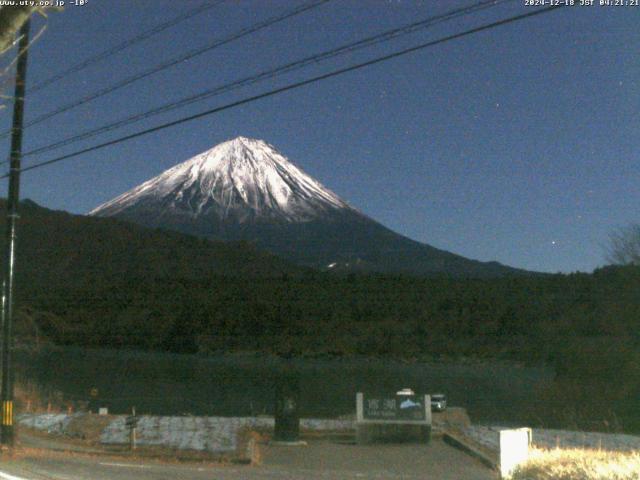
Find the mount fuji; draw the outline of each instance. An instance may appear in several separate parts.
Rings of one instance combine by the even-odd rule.
[[[90,215],[115,217],[148,227],[174,230],[193,235],[222,240],[243,240],[253,242],[259,247],[297,263],[323,269],[345,271],[362,270],[367,271],[483,277],[525,272],[493,262],[474,261],[412,240],[394,232],[355,209],[293,164],[272,146],[261,140],[237,137],[181,163],[91,211]]]

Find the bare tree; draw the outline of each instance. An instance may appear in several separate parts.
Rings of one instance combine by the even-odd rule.
[[[619,229],[610,235],[607,260],[614,264],[621,265],[640,265],[640,224],[633,224]]]
[[[19,32],[21,28],[25,23],[33,14],[38,13],[46,18],[48,11],[62,11],[62,7],[48,7],[19,5],[23,2],[16,2],[16,5],[10,6],[0,6],[0,109],[6,108],[5,102],[13,101],[12,97],[4,94],[7,86],[15,79],[11,72],[17,61],[18,56],[5,55],[10,50],[19,43]],[[45,23],[30,41],[29,46],[35,42],[45,30],[46,24]]]
[[[16,34],[29,17],[41,8],[30,6],[5,6],[0,8],[0,54],[4,53],[9,48],[12,46],[15,40]]]

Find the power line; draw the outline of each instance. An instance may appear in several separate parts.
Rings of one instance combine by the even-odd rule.
[[[400,27],[390,30],[317,54],[312,55],[290,63],[220,86],[186,97],[180,100],[168,103],[142,113],[136,114],[100,127],[76,134],[61,140],[24,153],[25,156],[40,154],[126,126],[166,112],[246,86],[287,73],[300,69],[309,65],[397,38],[432,26],[436,24],[485,9],[494,7],[499,4],[514,1],[512,0],[484,0],[466,7],[454,9],[443,14],[431,17]]]
[[[483,31],[556,10],[562,6],[551,6],[527,13],[514,16],[471,29],[389,54],[364,62],[340,69],[302,81],[298,82],[218,107],[122,137],[29,166],[21,169],[22,172],[39,168],[63,161],[87,153],[98,150],[191,121],[255,101],[308,85],[366,67],[450,41]],[[7,178],[9,175],[2,175],[0,179]]]
[[[33,120],[25,124],[25,128],[33,126],[67,111],[120,89],[130,84],[188,60],[219,47],[272,25],[308,11],[328,2],[332,0],[315,0],[297,7],[277,16],[264,20],[205,46],[190,51],[173,59],[155,66],[150,69],[126,78],[115,84],[101,89],[78,100],[41,115]],[[10,131],[5,131],[0,136],[1,139],[10,134]]]
[[[67,69],[44,80],[30,88],[30,93],[34,93],[71,74],[76,73],[88,67],[106,59],[126,49],[174,26],[221,4],[224,0],[218,0],[212,3],[207,2],[187,11],[180,15],[120,43],[113,47],[86,59],[72,66]]]

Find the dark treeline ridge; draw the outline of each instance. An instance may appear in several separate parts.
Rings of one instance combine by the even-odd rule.
[[[631,400],[638,398],[640,373],[640,267],[606,267],[589,274],[516,276],[490,279],[422,278],[395,275],[329,274],[296,267],[244,244],[219,244],[168,232],[150,230],[109,219],[90,218],[49,211],[28,202],[23,206],[18,257],[16,329],[23,344],[46,341],[61,345],[126,348],[202,354],[246,351],[303,356],[361,355],[419,360],[473,358],[501,358],[553,367],[557,378],[544,409],[545,422],[558,425],[603,428],[587,422],[603,421],[605,426],[621,425],[625,430],[640,430],[640,421]],[[555,423],[549,419],[556,410]]]
[[[214,276],[204,279],[130,277],[101,282],[98,275],[90,283],[66,285],[63,279],[45,289],[33,289],[27,284],[19,285],[20,305],[31,312],[42,334],[58,344],[124,347],[192,353],[249,350],[306,355],[370,355],[406,358],[477,357],[505,357],[531,362],[549,362],[577,341],[584,348],[598,339],[608,339],[612,348],[640,340],[637,322],[640,312],[640,268],[610,268],[600,269],[593,274],[582,274],[486,279],[417,278],[379,275],[357,275],[335,276],[321,273],[287,274],[275,277]]]

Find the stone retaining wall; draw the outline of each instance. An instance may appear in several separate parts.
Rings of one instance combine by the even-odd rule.
[[[200,417],[178,416],[140,416],[137,426],[137,445],[158,446],[178,449],[214,452],[234,452],[238,446],[238,435],[245,428],[273,428],[274,422],[273,417]],[[65,434],[67,426],[74,417],[88,414],[80,413],[75,415],[55,414],[22,414],[17,416],[17,422],[21,425],[56,434]],[[99,440],[104,444],[127,444],[129,440],[129,431],[125,424],[126,416],[116,416],[102,432]],[[302,430],[317,431],[354,431],[354,422],[350,420],[312,419],[301,419],[300,426]]]

